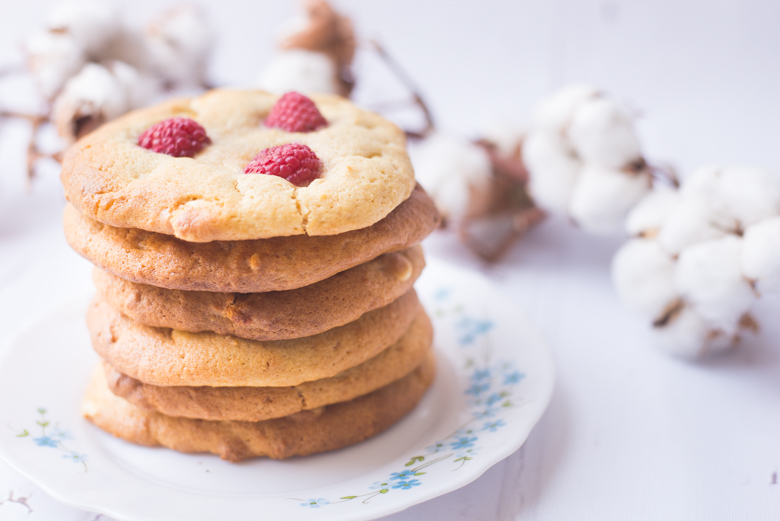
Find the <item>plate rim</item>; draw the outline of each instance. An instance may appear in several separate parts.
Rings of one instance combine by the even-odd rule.
[[[398,513],[416,505],[457,490],[477,480],[488,470],[521,448],[547,409],[554,393],[556,382],[556,373],[553,354],[549,346],[523,309],[500,291],[496,284],[481,273],[435,258],[427,258],[428,270],[434,271],[437,265],[463,273],[490,288],[492,295],[513,309],[523,323],[524,330],[535,337],[533,344],[538,365],[545,368],[546,375],[545,384],[535,396],[537,404],[521,432],[516,433],[512,443],[505,442],[491,458],[476,458],[469,466],[469,472],[457,473],[447,480],[434,482],[413,496],[400,496],[391,502],[385,502],[375,509],[341,511],[333,509],[329,515],[322,510],[318,511],[317,519],[328,520],[358,521],[372,519]],[[6,453],[5,443],[0,442],[0,459],[57,501],[77,509],[90,511],[109,516],[120,521],[136,521],[141,518],[126,510],[127,501],[122,503],[125,507],[69,497],[67,490],[38,476]],[[40,324],[60,317],[74,307],[74,302],[79,302],[78,310],[86,300],[86,293],[68,300],[65,304],[42,316],[4,342],[0,357],[0,371],[4,367],[7,359],[11,358],[15,345]],[[134,478],[158,487],[165,487],[134,473],[116,464],[125,473]],[[452,367],[458,367],[453,354],[439,349],[436,356],[445,358]],[[263,498],[235,497],[234,500],[263,501]],[[176,489],[179,493],[196,494],[192,490]]]

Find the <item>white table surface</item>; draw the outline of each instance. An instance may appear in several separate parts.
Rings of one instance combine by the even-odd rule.
[[[393,520],[687,520],[780,520],[780,323],[780,302],[761,300],[754,311],[762,326],[760,335],[745,338],[739,351],[696,365],[670,359],[652,349],[644,323],[621,305],[609,281],[609,262],[621,240],[592,238],[557,220],[548,220],[526,237],[499,266],[485,267],[449,236],[439,233],[425,242],[427,253],[485,272],[506,295],[525,308],[550,343],[557,361],[558,383],[550,407],[522,449],[465,488],[384,519]],[[382,39],[423,87],[443,128],[473,136],[493,120],[525,121],[532,102],[549,89],[574,79],[588,79],[634,102],[644,113],[640,128],[650,157],[672,159],[686,169],[709,162],[754,164],[779,169],[780,56],[780,4],[754,0],[622,2],[581,1],[452,3],[445,11],[441,2],[361,2],[354,0],[337,3],[353,15],[361,34]],[[45,170],[31,195],[24,192],[21,149],[25,128],[20,122],[0,125],[0,350],[20,331],[90,287],[90,265],[68,249],[59,227],[63,197],[53,169]],[[211,10],[221,35],[212,73],[224,83],[248,84],[270,53],[273,26],[293,12],[288,4],[223,0]],[[75,510],[57,503],[0,462],[0,520],[110,521],[104,516]],[[12,60],[14,44],[40,21],[41,1],[8,5],[0,22],[0,60]],[[134,2],[130,18],[141,20],[170,2]],[[28,506],[8,499],[25,498]]]

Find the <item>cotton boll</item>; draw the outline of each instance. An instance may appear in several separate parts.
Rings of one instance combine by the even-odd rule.
[[[694,310],[688,307],[683,307],[669,321],[662,326],[654,327],[652,331],[659,349],[669,354],[686,359],[694,359],[711,353],[723,351],[729,348],[732,344],[733,337],[723,332],[713,328]]]
[[[47,18],[47,27],[55,32],[67,33],[73,37],[90,59],[98,59],[103,57],[104,50],[110,46],[115,35],[120,31],[121,23],[119,12],[114,3],[96,0],[78,0],[55,4]]]
[[[747,227],[744,232],[741,262],[742,275],[755,282],[756,290],[761,294],[780,292],[780,215],[763,221]]]
[[[523,160],[530,176],[528,188],[536,204],[544,209],[561,214],[567,214],[572,192],[582,163],[573,155],[560,135],[552,132],[537,131],[531,134],[523,143]]]
[[[317,93],[338,94],[337,72],[333,61],[323,53],[298,49],[292,49],[285,51],[278,52],[259,75],[256,84],[261,88],[269,92],[280,94],[291,91],[307,94]]]
[[[671,209],[659,233],[659,241],[663,248],[669,253],[673,255],[679,254],[684,248],[703,242],[722,237],[735,228],[735,222],[727,216],[714,210],[714,204],[706,194],[691,192],[684,193],[681,189],[679,200]]]
[[[608,234],[622,229],[624,218],[633,205],[643,197],[650,189],[650,176],[625,173],[618,170],[586,164],[579,176],[573,190],[569,210],[571,217],[586,231],[598,234]]]
[[[437,207],[444,216],[454,219],[460,219],[468,209],[470,194],[472,189],[483,189],[490,181],[492,174],[490,158],[482,148],[465,140],[440,133],[435,133],[420,143],[416,148],[412,157],[417,179],[433,199]]]
[[[719,197],[723,202],[724,210],[743,227],[748,226],[762,220],[780,214],[780,181],[777,176],[759,168],[741,167],[729,167],[722,170],[717,189]]]
[[[208,21],[200,9],[191,5],[182,5],[168,12],[151,24],[145,34],[146,52],[149,66],[154,73],[168,84],[185,87],[198,86],[204,83],[207,61],[214,42],[214,36]]]
[[[533,115],[533,123],[536,128],[552,131],[560,131],[568,125],[576,109],[583,103],[598,96],[598,90],[590,85],[582,84],[570,84],[543,100],[536,108]]]
[[[276,39],[281,41],[290,37],[296,34],[307,30],[312,22],[309,16],[299,13],[283,22],[278,25],[275,32],[277,33]]]
[[[641,158],[640,144],[631,117],[613,101],[607,98],[602,97],[587,101],[574,111],[568,131],[568,135],[575,150],[583,161],[606,167],[619,169]]]
[[[660,247],[656,240],[646,239],[633,239],[622,246],[613,259],[611,268],[613,282],[620,297],[627,305],[636,311],[652,319],[658,319],[667,307],[678,298],[674,286],[674,273],[675,263]]]
[[[709,165],[697,169],[683,180],[680,190],[682,194],[703,194],[713,198],[719,191],[719,185],[722,172],[722,168],[714,165]]]
[[[628,214],[625,225],[626,230],[631,236],[650,234],[657,234],[672,211],[678,202],[680,197],[678,190],[668,187],[660,186],[649,192]]]
[[[158,79],[142,73],[132,66],[120,61],[115,61],[105,64],[121,86],[121,90],[125,93],[128,105],[128,109],[133,109],[143,107],[152,103],[162,93],[162,85]]]
[[[83,134],[105,122],[115,118],[129,110],[128,98],[122,84],[107,67],[97,64],[89,63],[79,73],[68,81],[54,105],[54,120],[60,135],[67,140],[72,142]]]
[[[731,234],[722,238],[694,245],[684,249],[679,255],[675,276],[675,287],[678,292],[697,312],[705,320],[721,328],[728,334],[736,334],[736,329],[728,329],[727,326],[737,324],[740,318],[749,308],[755,297],[749,282],[743,277],[740,267],[740,260],[743,240]]]
[[[23,47],[27,58],[28,66],[41,93],[46,99],[51,99],[59,92],[67,80],[79,71],[86,61],[81,47],[71,35],[66,33],[56,33],[48,31],[43,31],[32,34],[24,43]]]
[[[686,179],[681,189],[683,193],[700,194],[708,198],[712,207],[711,211],[720,215],[734,228],[744,227],[780,213],[780,179],[775,175],[759,168],[743,167],[725,167],[709,166],[699,169]]]

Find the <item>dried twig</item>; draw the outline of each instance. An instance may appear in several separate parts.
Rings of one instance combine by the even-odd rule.
[[[50,119],[46,116],[38,114],[29,114],[10,111],[0,111],[0,120],[5,119],[21,119],[29,121],[31,125],[31,134],[26,153],[27,177],[28,191],[32,186],[32,182],[35,176],[35,166],[38,160],[45,158],[53,159],[57,161],[61,161],[60,153],[51,154],[45,153],[39,150],[37,142],[38,133],[42,125]]]
[[[28,509],[28,513],[32,513],[33,511],[32,507],[27,503],[31,496],[26,496],[22,497],[14,498],[14,493],[12,490],[9,494],[8,498],[4,499],[5,500],[0,500],[0,506],[7,501],[23,505]]]
[[[644,166],[650,173],[653,178],[654,182],[658,181],[670,185],[675,188],[679,188],[680,184],[680,181],[675,169],[671,164],[665,163],[651,163],[645,162]]]
[[[368,42],[377,53],[384,63],[410,93],[412,97],[411,104],[417,106],[421,111],[425,120],[425,125],[421,130],[415,131],[406,131],[407,136],[411,138],[423,138],[430,134],[434,129],[434,122],[431,112],[423,99],[414,83],[408,75],[379,43],[373,39]]]

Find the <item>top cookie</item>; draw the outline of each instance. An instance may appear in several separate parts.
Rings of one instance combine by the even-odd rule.
[[[117,227],[131,227],[175,236],[186,241],[245,240],[295,235],[334,235],[370,226],[386,216],[410,195],[415,184],[413,171],[405,149],[405,137],[402,131],[376,114],[361,110],[338,96],[319,95],[311,97],[329,125],[312,132],[288,132],[278,128],[267,128],[263,123],[279,97],[260,91],[215,90],[197,98],[176,100],[131,113],[98,129],[72,146],[65,154],[61,178],[67,199],[87,217]],[[244,167],[263,149],[289,143],[300,143],[312,149],[321,162],[320,177],[304,187],[298,187],[276,175],[244,174]],[[147,150],[137,144],[140,135],[154,124],[172,117],[191,118],[204,127],[211,142],[193,158],[172,156]]]

